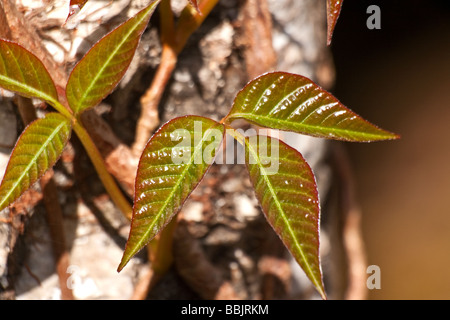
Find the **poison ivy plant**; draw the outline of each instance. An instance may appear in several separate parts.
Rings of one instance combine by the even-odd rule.
[[[322,138],[330,138],[339,140],[364,142],[396,138],[396,135],[380,129],[363,119],[347,108],[333,96],[308,79],[302,76],[283,72],[274,72],[258,78],[251,82],[241,91],[237,94],[232,108],[226,119],[227,123],[238,118],[242,118],[261,126],[300,133]]]
[[[322,279],[319,257],[319,204],[315,178],[309,166],[299,152],[277,139],[263,136],[245,137],[231,126],[233,120],[240,118],[263,127],[290,131],[325,138],[362,142],[396,139],[397,135],[379,128],[363,119],[340,103],[336,98],[305,77],[284,72],[271,72],[250,81],[237,95],[229,114],[219,122],[195,116],[186,116],[169,121],[149,140],[140,160],[136,179],[134,208],[130,234],[122,260],[119,266],[119,271],[125,266],[133,255],[141,249],[168,224],[211,165],[212,157],[222,140],[224,129],[244,146],[248,171],[261,207],[267,219],[322,296],[326,297]]]
[[[159,1],[155,1],[100,40],[80,61],[71,72],[66,88],[67,108],[59,99],[54,82],[41,61],[33,54],[18,44],[0,39],[0,87],[17,93],[23,96],[38,98],[48,103],[58,111],[47,114],[44,118],[36,120],[24,130],[13,150],[0,187],[0,209],[3,209],[12,203],[48,170],[53,166],[61,155],[73,129],[79,137],[91,158],[107,190],[114,195],[113,199],[123,211],[131,211],[131,209],[111,177],[106,170],[99,153],[82,124],[79,117],[83,111],[96,105],[107,95],[112,91],[128,67],[134,54],[141,35],[148,23]],[[77,5],[82,5],[86,2],[77,1]]]
[[[111,198],[124,213],[132,213],[130,234],[118,270],[122,270],[133,256],[159,234],[174,217],[210,168],[226,132],[244,146],[246,166],[257,198],[268,221],[306,274],[322,297],[326,298],[319,256],[319,228],[320,214],[319,199],[314,175],[308,164],[299,152],[278,139],[260,134],[245,136],[232,126],[234,120],[243,119],[260,127],[290,131],[322,138],[361,142],[397,139],[397,135],[371,124],[347,108],[331,94],[303,76],[282,72],[267,73],[249,82],[236,96],[228,115],[220,121],[193,115],[176,118],[163,125],[149,140],[141,156],[138,166],[135,186],[134,205],[132,209],[107,171],[99,153],[80,120],[81,113],[95,106],[113,90],[128,68],[143,32],[159,1],[155,1],[100,40],[80,61],[71,72],[66,88],[67,105],[60,101],[51,77],[39,59],[21,46],[12,42],[0,40],[0,86],[24,96],[38,98],[50,104],[56,110],[30,124],[21,135],[12,152],[0,189],[0,210],[8,206],[54,165],[60,156],[73,130],[81,140]],[[71,1],[72,5],[82,6],[87,1]],[[192,7],[198,9],[197,2],[190,0]],[[335,6],[340,5],[342,1],[329,2]]]

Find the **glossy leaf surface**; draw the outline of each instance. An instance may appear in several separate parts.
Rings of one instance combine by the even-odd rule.
[[[95,106],[105,98],[115,87],[122,78],[128,67],[133,57],[141,36],[147,25],[149,20],[159,1],[155,1],[150,5],[104,37],[92,47],[88,53],[83,57],[71,72],[66,89],[67,101],[76,115],[87,109]]]
[[[27,97],[35,97],[41,99],[54,105],[58,98],[56,89],[53,81],[51,77],[41,61],[33,54],[18,44],[8,41],[0,39],[0,87],[20,94]]]
[[[343,0],[327,0],[327,44],[330,45],[332,40],[332,36],[338,19],[340,14],[341,9],[343,2]]]
[[[275,129],[290,131],[317,137],[351,141],[365,142],[398,138],[398,136],[382,129],[368,122],[347,108],[332,95],[305,77],[298,75],[282,72],[275,72],[265,74],[255,79],[248,84],[237,94],[232,108],[227,117],[228,123],[237,118],[242,118],[258,125]]]
[[[315,178],[309,166],[299,152],[277,139],[263,136],[246,137],[245,145],[246,161],[251,181],[260,204],[267,219],[281,239],[323,298],[326,298],[322,280],[319,255],[319,201]]]
[[[0,187],[0,210],[4,209],[14,201],[35,182],[49,169],[54,165],[61,155],[65,145],[70,138],[71,128],[71,123],[67,118],[57,113],[49,113],[43,118],[32,122],[23,132],[19,138],[13,150]]]
[[[148,143],[142,154],[138,167],[135,185],[135,195],[130,235],[126,247],[119,270],[123,268],[129,260],[133,256],[164,228],[179,210],[184,202],[200,181],[212,163],[213,157],[223,138],[224,132],[224,126],[213,120],[196,116],[187,116],[173,119],[158,130]]]

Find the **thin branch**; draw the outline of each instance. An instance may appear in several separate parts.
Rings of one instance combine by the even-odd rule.
[[[156,128],[159,123],[158,114],[158,107],[162,96],[169,80],[176,66],[178,55],[184,47],[188,39],[195,30],[197,30],[207,16],[219,0],[206,0],[202,1],[199,7],[199,11],[195,10],[191,5],[187,5],[181,14],[177,27],[175,27],[173,14],[170,0],[164,0],[160,3],[161,25],[161,33],[160,37],[162,44],[162,51],[161,62],[158,68],[150,86],[140,100],[142,109],[137,125],[135,141],[132,147],[133,156],[139,157],[144,149],[147,142],[152,132]],[[149,258],[152,263],[150,271],[144,275],[136,289],[133,299],[142,299],[155,284],[167,271],[172,264],[172,251],[173,231],[175,224],[174,220],[162,232],[159,238],[155,240],[148,246]]]
[[[112,176],[111,176],[107,170],[102,157],[95,144],[92,140],[88,133],[81,123],[80,121],[74,121],[73,128],[80,140],[89,156],[96,170],[103,185],[112,199],[116,205],[129,220],[131,221],[132,209],[129,203],[125,197],[124,198],[122,191],[118,187]]]
[[[218,2],[218,0],[202,0],[198,6],[199,11],[190,5],[186,6],[181,13],[175,33],[175,51],[178,55],[185,47],[187,41],[194,32],[198,29],[215,6]]]
[[[190,5],[187,5],[182,12],[176,27],[173,24],[173,14],[170,7],[170,1],[166,0],[160,3],[161,21],[161,41],[163,46],[162,53],[161,62],[150,86],[141,98],[141,114],[137,124],[135,141],[132,147],[132,152],[135,157],[139,156],[142,152],[153,131],[159,125],[158,116],[158,106],[168,82],[176,66],[178,56],[185,46],[188,39],[200,26],[219,0],[204,0],[199,5],[200,13]]]
[[[58,198],[58,191],[55,183],[53,179],[53,171],[49,170],[40,180],[40,183],[43,194],[43,199],[46,210],[46,216],[50,232],[53,254],[56,266],[56,270],[59,280],[62,300],[74,300],[73,291],[66,286],[68,278],[67,270],[69,266],[69,253],[67,249],[64,230],[62,210]],[[24,123],[26,125],[37,119],[36,112],[34,107],[30,99],[19,96],[18,95],[17,100],[19,112]]]
[[[159,125],[158,112],[158,106],[167,84],[175,67],[177,61],[177,57],[172,47],[168,45],[163,45],[161,62],[152,81],[151,85],[146,92],[140,99],[140,102],[142,107],[141,114],[137,123],[135,141],[132,147],[132,152],[135,157],[139,157],[143,151],[146,144],[149,139],[152,132]]]

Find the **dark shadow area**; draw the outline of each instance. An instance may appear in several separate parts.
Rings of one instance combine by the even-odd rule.
[[[450,149],[448,144],[450,116],[450,1],[350,1],[346,0],[333,37],[332,49],[336,67],[336,83],[333,92],[344,104],[373,123],[401,135],[401,140],[366,144],[347,144],[355,174],[358,194],[363,213],[363,229],[369,265],[379,265],[381,272],[381,289],[370,290],[370,299],[450,299],[450,277],[447,270],[450,259],[450,211],[446,200],[450,189]],[[365,24],[370,15],[366,11],[369,5],[378,5],[381,10],[381,30],[369,30]]]

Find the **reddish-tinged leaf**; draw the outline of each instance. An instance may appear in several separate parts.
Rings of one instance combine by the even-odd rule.
[[[331,43],[333,33],[338,19],[340,14],[341,9],[343,2],[343,0],[327,0],[327,44],[330,45]]]
[[[71,0],[70,3],[69,13],[67,19],[71,17],[74,14],[78,13],[84,6],[87,2],[89,0]]]
[[[23,132],[19,138],[17,143],[13,150],[0,187],[0,211],[13,202],[48,170],[54,165],[61,155],[65,145],[70,138],[71,128],[71,122],[63,115],[56,113],[49,113],[43,118],[32,122]]]
[[[298,75],[282,72],[275,72],[265,74],[251,81],[237,94],[232,108],[227,117],[228,123],[240,117],[258,125],[275,129],[290,131],[322,138],[328,138],[349,141],[367,142],[380,140],[397,139],[397,135],[381,129],[365,120],[347,108],[332,95],[305,77]]]
[[[70,6],[76,6],[80,8],[80,9],[85,5],[88,0],[71,0],[70,2]]]
[[[120,271],[130,259],[167,225],[203,177],[210,166],[224,135],[224,126],[213,120],[196,116],[186,116],[173,119],[158,130],[148,143],[143,152],[138,167],[135,185],[135,195],[131,230],[124,254],[118,269]]]
[[[299,152],[277,139],[263,136],[246,137],[245,143],[246,163],[256,195],[267,219],[281,239],[323,298],[326,298],[322,278],[319,255],[319,201],[315,178],[309,166]]]
[[[41,61],[33,54],[18,44],[8,41],[0,39],[0,86],[7,90],[14,91],[21,95],[28,97],[35,97],[43,100],[55,106],[58,100],[57,92],[53,81],[51,77]]]
[[[134,16],[97,42],[75,67],[70,75],[66,89],[67,100],[74,113],[78,114],[87,109],[95,106],[105,98],[116,86],[123,76],[129,66],[133,57],[141,36],[147,25],[149,20],[160,0],[157,0]]]

